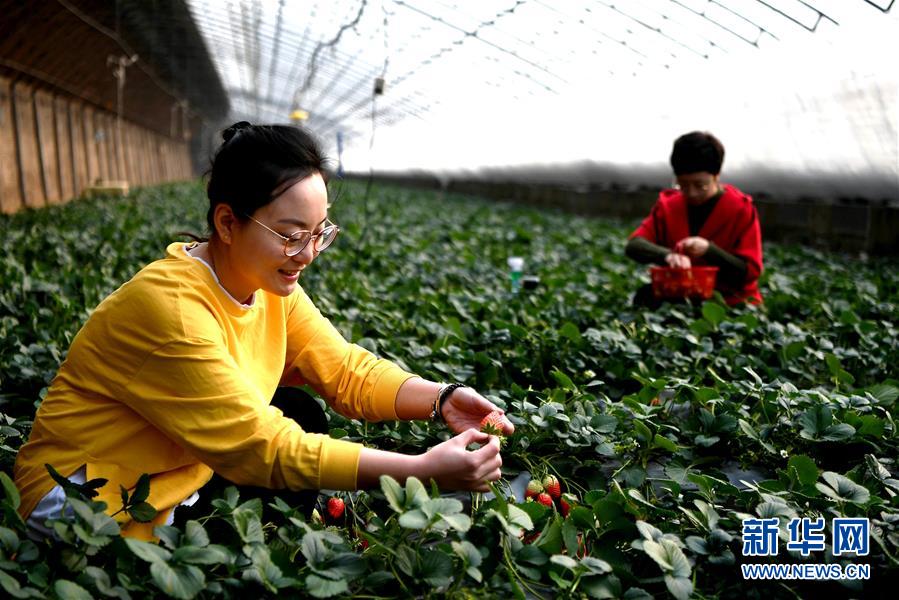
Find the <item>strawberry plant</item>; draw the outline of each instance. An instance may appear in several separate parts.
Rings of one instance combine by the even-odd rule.
[[[278,499],[264,515],[261,501],[228,488],[204,517],[157,529],[159,544],[123,539],[107,508],[73,488],[69,520],[53,519],[54,542],[30,540],[16,511],[20,497],[10,477],[15,456],[71,340],[97,303],[145,264],[159,257],[178,231],[204,229],[206,206],[201,184],[143,188],[127,199],[98,199],[0,217],[0,529],[0,587],[10,597],[227,597],[262,596],[679,598],[888,596],[899,575],[899,453],[896,425],[899,390],[899,272],[889,259],[847,256],[793,246],[766,244],[761,306],[726,307],[719,297],[695,305],[664,305],[653,313],[631,307],[630,298],[650,275],[622,255],[631,224],[376,185],[366,203],[360,186],[336,181],[331,217],[343,230],[338,244],[303,274],[302,286],[345,337],[427,378],[471,384],[503,409],[516,428],[502,448],[504,478],[489,495],[441,494],[427,482],[382,480],[378,489],[325,498],[317,520]],[[862,557],[836,555],[831,546],[808,557],[782,549],[776,562],[870,565],[869,580],[747,581],[742,578],[744,519],[775,519],[784,535],[792,518],[826,519],[829,541],[832,518],[869,519],[870,553]],[[403,452],[419,452],[450,435],[444,427],[426,422],[362,423],[330,412],[330,435]],[[527,274],[540,276],[533,289],[510,289],[506,258],[525,256]],[[144,486],[122,497],[122,510],[143,518],[151,514]]]

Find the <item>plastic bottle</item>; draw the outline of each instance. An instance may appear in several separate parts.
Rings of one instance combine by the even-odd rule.
[[[511,292],[516,293],[520,290],[522,274],[524,266],[524,261],[523,257],[514,256],[508,257],[507,261],[510,271]]]

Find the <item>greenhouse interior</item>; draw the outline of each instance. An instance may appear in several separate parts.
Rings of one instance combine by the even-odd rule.
[[[899,579],[899,218],[899,15],[893,0],[73,0],[0,1],[0,586],[9,598],[676,598],[895,598]]]

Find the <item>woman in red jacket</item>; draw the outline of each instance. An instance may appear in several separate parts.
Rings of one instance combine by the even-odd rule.
[[[731,306],[740,302],[761,303],[757,281],[762,271],[762,255],[761,234],[757,212],[750,196],[731,185],[720,183],[720,173],[725,151],[720,141],[708,132],[690,132],[675,140],[670,160],[676,179],[675,189],[662,190],[651,212],[630,236],[626,249],[627,256],[642,263],[654,263],[679,268],[687,268],[693,265],[710,265],[719,267],[716,287]],[[638,291],[634,304],[651,304],[651,288],[647,286]]]

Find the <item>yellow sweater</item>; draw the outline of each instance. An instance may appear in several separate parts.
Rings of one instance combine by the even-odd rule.
[[[161,512],[151,524],[133,523],[125,513],[116,514],[124,534],[150,540],[153,526],[163,523],[171,510],[207,482],[214,471],[237,483],[280,489],[355,489],[361,445],[306,432],[269,403],[279,383],[309,383],[342,415],[370,420],[396,419],[395,398],[401,384],[413,375],[345,340],[319,312],[301,288],[287,298],[258,291],[251,307],[238,304],[220,285],[207,266],[186,254],[187,243],[169,244],[166,257],[147,266],[98,306],[76,337],[38,412],[29,441],[20,449],[13,474],[23,497],[19,511],[25,518],[55,485],[44,466],[47,462],[66,477],[85,464],[87,479],[108,478],[99,496],[113,512],[121,507],[119,485],[131,490],[142,472],[152,475],[149,502]]]

